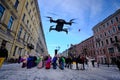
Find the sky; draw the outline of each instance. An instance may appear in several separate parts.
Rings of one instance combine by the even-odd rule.
[[[52,56],[54,56],[54,50],[59,47],[60,47],[60,49],[58,53],[61,53],[70,47],[70,44],[78,44],[88,38],[94,35],[93,34],[92,28],[97,24],[106,18],[110,15],[114,13],[116,10],[120,9],[120,0],[38,0],[38,4],[39,4],[41,18],[44,31],[46,42],[48,50],[48,53]],[[68,25],[64,25],[64,29],[66,26],[69,30],[68,34],[64,33],[66,32],[59,32],[53,31],[49,32],[49,29],[51,25],[57,25],[54,23],[50,23],[48,18],[45,17],[48,16],[49,16],[53,18],[54,20],[59,19],[63,19],[67,21],[69,21],[71,19],[75,19],[74,21],[75,23],[70,26]],[[79,30],[80,28],[80,32]]]

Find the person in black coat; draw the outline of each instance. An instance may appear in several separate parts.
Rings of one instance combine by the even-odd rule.
[[[1,45],[0,50],[0,67],[1,69],[3,62],[4,64],[5,59],[9,58],[8,57],[8,51],[5,47],[5,45]]]
[[[7,60],[8,56],[8,51],[5,47],[5,45],[1,45],[0,50],[0,58],[6,58]]]
[[[120,59],[118,57],[116,60],[116,64],[120,72]]]

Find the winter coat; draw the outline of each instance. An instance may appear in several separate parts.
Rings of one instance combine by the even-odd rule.
[[[2,48],[1,46],[0,51],[0,57],[3,57],[7,59],[8,55],[8,52],[6,48]]]
[[[56,63],[57,59],[57,57],[54,57],[52,61],[54,63]]]

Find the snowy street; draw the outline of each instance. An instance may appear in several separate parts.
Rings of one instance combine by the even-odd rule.
[[[0,80],[120,80],[120,71],[114,66],[107,67],[107,65],[100,65],[100,66],[98,69],[97,67],[84,70],[73,70],[66,68],[64,69],[66,70],[61,70],[58,68],[55,70],[51,68],[52,69],[46,70],[45,68],[39,69],[36,68],[38,67],[30,68],[32,69],[21,68],[21,64],[17,64],[17,63],[15,64],[4,64],[0,70]]]

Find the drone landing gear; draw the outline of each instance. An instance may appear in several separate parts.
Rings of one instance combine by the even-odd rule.
[[[51,28],[54,26],[50,26],[49,31],[50,33],[51,30],[55,30],[55,28]]]
[[[67,29],[63,29],[64,33],[65,31],[67,35],[68,34],[68,30]]]

